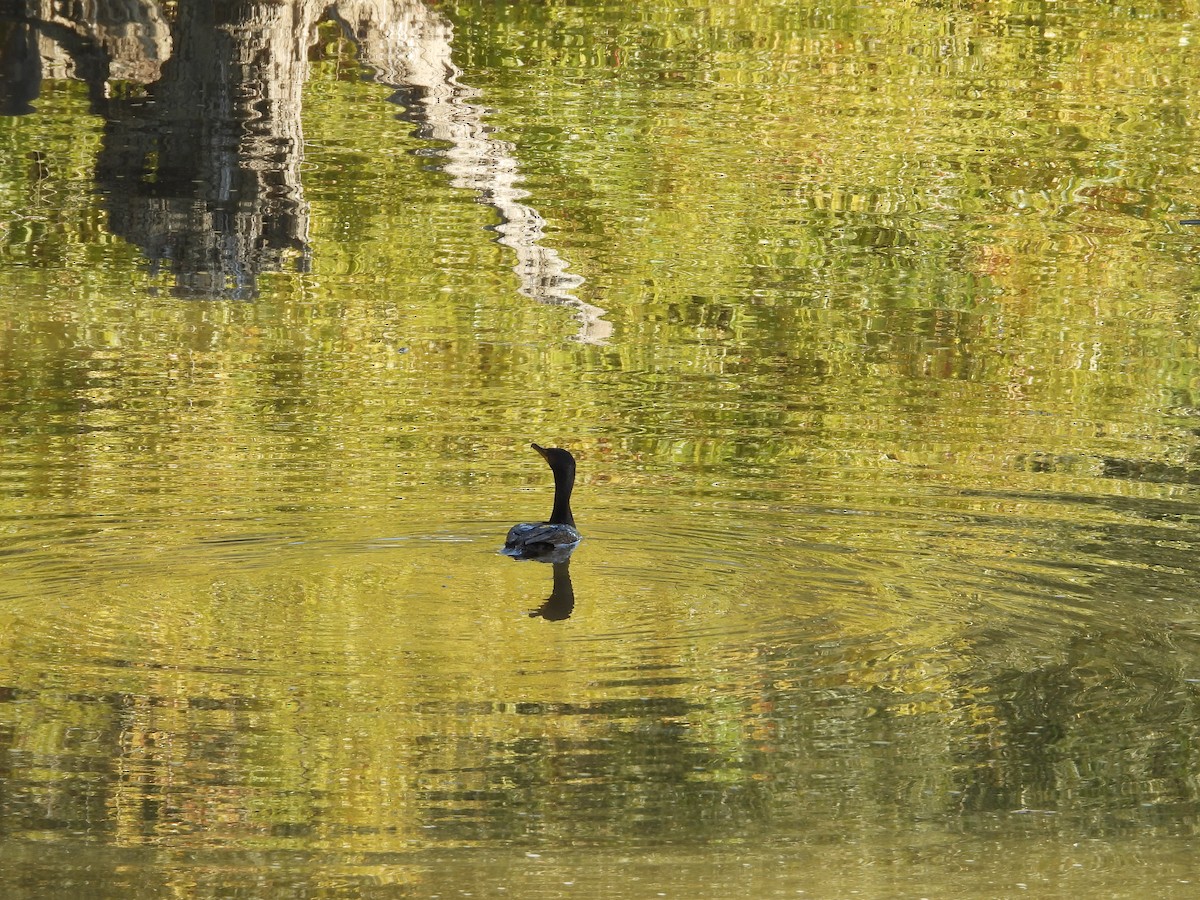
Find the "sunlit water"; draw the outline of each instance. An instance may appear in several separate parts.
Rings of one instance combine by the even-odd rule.
[[[344,6],[358,48],[328,19],[279,66],[240,62],[244,85],[192,81],[137,54],[207,60],[248,22],[288,15],[249,3],[234,26],[170,8],[139,23],[140,44],[114,44],[109,87],[96,94],[42,26],[6,23],[8,61],[38,46],[44,79],[7,85],[0,137],[0,886],[3,896],[1194,896],[1200,791],[1200,509],[1200,351],[1194,311],[1200,231],[1178,224],[1200,205],[1191,12],[1098,6],[961,9],[722,3],[670,6],[449,4],[436,10],[397,1],[389,24]],[[508,526],[550,512],[550,478],[532,440],[577,453],[576,515],[586,540],[564,568],[499,556]],[[278,34],[306,34],[298,9]]]

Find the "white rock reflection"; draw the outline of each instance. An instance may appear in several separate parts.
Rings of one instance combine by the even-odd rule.
[[[582,301],[572,292],[583,283],[554,248],[544,245],[545,219],[531,206],[521,201],[530,195],[518,186],[522,178],[513,143],[492,137],[485,122],[486,108],[476,101],[481,92],[459,82],[461,70],[454,64],[452,50],[453,28],[448,20],[423,4],[401,0],[346,0],[335,5],[336,14],[358,45],[362,62],[373,69],[379,82],[400,88],[417,88],[419,109],[413,117],[423,138],[445,143],[443,170],[450,175],[454,186],[474,191],[500,214],[499,242],[515,251],[521,293],[539,302],[573,307],[580,323],[579,341],[602,344],[610,335],[613,326],[602,318],[604,310]]]

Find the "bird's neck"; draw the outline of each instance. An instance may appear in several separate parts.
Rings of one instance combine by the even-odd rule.
[[[570,500],[574,479],[573,474],[555,471],[554,476],[555,485],[554,502],[548,524],[564,524],[575,528],[575,523],[570,506]]]
[[[553,583],[551,598],[560,602],[569,602],[573,604],[574,598],[572,579],[569,571],[570,561],[553,564]]]

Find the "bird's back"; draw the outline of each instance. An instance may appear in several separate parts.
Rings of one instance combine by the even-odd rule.
[[[504,550],[508,552],[518,552],[534,550],[547,550],[563,548],[576,544],[583,538],[574,527],[564,524],[538,523],[522,523],[513,526],[508,533]]]

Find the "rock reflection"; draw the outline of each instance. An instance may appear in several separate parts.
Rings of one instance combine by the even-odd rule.
[[[542,245],[545,220],[525,202],[513,144],[490,137],[476,90],[461,84],[452,56],[453,26],[443,15],[414,0],[343,0],[282,4],[253,0],[220,4],[190,3],[167,7],[151,0],[104,0],[68,5],[34,0],[0,15],[0,112],[17,115],[31,111],[45,74],[87,82],[93,112],[105,119],[104,141],[95,176],[106,201],[111,231],[139,247],[153,265],[170,267],[181,295],[217,297],[253,297],[261,273],[280,270],[290,261],[303,271],[308,265],[309,209],[302,190],[302,90],[310,72],[309,49],[318,43],[318,27],[323,20],[339,22],[380,84],[390,85],[422,138],[445,143],[439,153],[453,185],[474,191],[499,213],[498,241],[515,252],[521,293],[539,302],[573,307],[580,322],[579,340],[601,343],[612,331],[601,310],[581,301],[571,292],[582,283],[553,248]]]
[[[173,38],[156,46],[169,53],[148,97],[126,98],[107,104],[104,142],[97,165],[97,181],[105,197],[111,231],[140,247],[155,267],[169,266],[178,291],[187,296],[253,298],[260,273],[281,270],[289,256],[300,270],[307,267],[308,208],[300,185],[301,148],[300,93],[307,74],[308,23],[301,7],[236,5],[227,10],[208,4],[184,4],[173,23]]]
[[[414,124],[421,138],[444,143],[442,168],[451,178],[452,185],[477,192],[481,201],[497,210],[502,221],[496,227],[499,242],[515,252],[521,293],[537,302],[572,307],[580,324],[578,340],[590,343],[602,343],[611,335],[612,325],[602,319],[605,310],[582,301],[572,293],[584,280],[570,271],[558,252],[542,243],[546,222],[535,209],[521,201],[529,194],[517,186],[522,179],[513,144],[492,137],[484,120],[487,108],[474,102],[481,92],[458,81],[462,73],[452,59],[453,26],[446,19],[419,3],[397,4],[388,28],[371,26],[377,3],[338,3],[336,13],[359,48],[360,60],[374,70],[378,82],[398,89],[391,99],[406,108],[400,117]]]
[[[40,93],[42,74],[41,62],[37,47],[37,33],[26,23],[0,22],[0,115],[9,116],[24,115],[35,111],[32,102]]]

